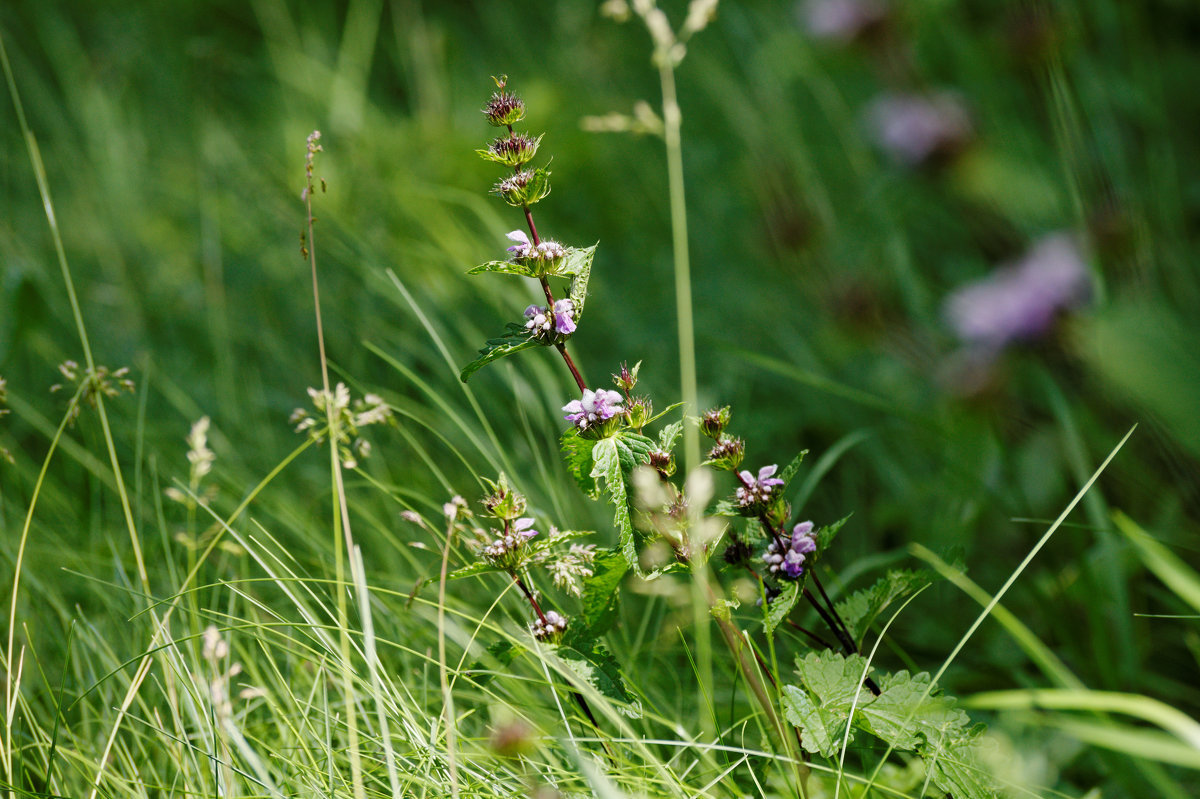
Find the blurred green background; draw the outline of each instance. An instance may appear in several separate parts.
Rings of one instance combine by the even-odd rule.
[[[815,488],[801,512],[821,522],[855,512],[828,561],[852,583],[907,558],[910,541],[962,560],[977,581],[994,591],[1127,430],[1139,429],[1006,602],[1093,687],[1145,693],[1200,712],[1195,623],[1135,616],[1181,610],[1114,532],[1108,513],[1119,507],[1194,564],[1200,515],[1200,283],[1196,276],[1200,241],[1200,6],[1187,2],[933,2],[895,5],[884,33],[850,44],[810,36],[792,2],[722,3],[713,25],[693,40],[679,72],[702,403],[734,405],[734,430],[747,439],[747,466],[786,461],[806,447]],[[184,436],[195,418],[212,416],[221,505],[230,507],[298,442],[286,420],[319,380],[308,271],[299,254],[305,135],[323,131],[316,243],[330,356],[343,380],[381,393],[403,413],[400,431],[377,435],[368,471],[424,513],[494,466],[425,388],[466,410],[455,371],[538,294],[514,279],[464,276],[471,266],[500,256],[521,214],[485,194],[499,173],[472,153],[492,135],[479,112],[502,72],[529,106],[525,130],[545,133],[555,190],[535,211],[541,233],[580,247],[599,241],[587,316],[572,343],[589,381],[641,359],[644,385],[663,408],[679,395],[665,162],[659,138],[585,132],[580,119],[660,101],[648,36],[638,24],[616,24],[588,2],[235,1],[153,3],[16,0],[0,6],[0,31],[43,159],[68,255],[100,363],[132,367],[140,392],[113,405],[119,445],[137,491],[137,518],[154,521],[162,487],[187,476]],[[0,465],[2,553],[9,558],[47,442],[65,407],[55,364],[81,355],[44,214],[11,101],[0,102],[0,374],[7,378],[13,414],[0,422],[0,440],[18,462]],[[1021,256],[1043,235],[1065,229],[1087,242],[1094,300],[1039,341],[1006,350],[968,391],[961,351],[941,307],[953,289]],[[49,479],[30,554],[35,580],[61,580],[62,603],[29,616],[51,626],[97,600],[84,577],[119,580],[128,554],[95,423],[84,416]],[[574,496],[556,470],[553,441],[573,385],[546,351],[486,368],[470,385],[534,500],[603,530],[609,513]],[[881,91],[956,90],[972,115],[972,140],[940,164],[904,167],[876,147],[862,113]],[[948,588],[936,588],[899,622],[900,662],[923,666],[945,654],[977,611]],[[374,522],[360,537],[379,580],[407,589],[434,561],[410,549],[394,503],[364,497],[360,511]],[[1007,640],[986,627],[949,676],[957,692],[1037,680]],[[323,456],[312,453],[286,472],[263,502],[300,528],[320,512]],[[445,343],[451,370],[398,282]],[[166,537],[146,543],[153,558],[171,551]],[[676,21],[685,5],[662,4]]]

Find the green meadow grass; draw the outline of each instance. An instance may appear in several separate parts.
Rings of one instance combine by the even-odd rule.
[[[501,470],[527,495],[538,516],[615,543],[610,508],[580,495],[557,458],[563,405],[576,389],[548,353],[528,352],[458,381],[480,344],[537,295],[514,280],[465,276],[471,266],[497,257],[521,217],[485,194],[496,174],[471,153],[489,136],[480,111],[495,74],[508,73],[553,156],[554,191],[538,209],[538,227],[564,242],[599,246],[586,319],[571,346],[590,381],[642,359],[643,385],[664,408],[681,390],[667,161],[661,139],[585,132],[580,119],[662,99],[645,30],[578,2],[423,4],[410,0],[95,5],[27,0],[0,7],[8,89],[0,106],[0,366],[11,414],[0,417],[0,508],[5,682],[0,790],[19,797],[350,796],[796,796],[795,744],[777,740],[735,666],[696,615],[688,580],[628,581],[608,644],[642,710],[638,718],[603,696],[553,649],[534,647],[515,587],[496,575],[439,584],[445,551],[451,570],[473,559],[462,541],[447,541],[441,506],[457,493],[473,502]],[[924,4],[899,13],[917,85],[958,88],[973,111],[978,140],[954,169],[902,170],[873,148],[859,111],[883,86],[869,52],[813,43],[788,3],[724,4],[678,68],[700,408],[732,403],[751,466],[810,450],[793,504],[821,524],[854,513],[824,563],[835,598],[867,585],[889,568],[928,566],[944,576],[891,621],[873,660],[881,670],[930,671],[988,731],[980,756],[1008,796],[1193,797],[1200,788],[1198,507],[1200,450],[1196,256],[1200,201],[1195,74],[1200,16],[1186,4],[1109,2],[1001,8],[974,2]],[[954,340],[940,314],[943,297],[1054,229],[1088,233],[1097,295],[1048,342],[1007,352],[988,391],[964,397],[949,387]],[[322,380],[309,269],[301,254],[304,136],[323,131],[315,242],[330,380],[386,399],[398,425],[371,429],[372,456],[344,474],[349,548],[329,449],[292,432],[288,416]],[[858,746],[839,763],[811,762],[810,796],[922,796],[921,763],[892,757],[867,789],[883,750]],[[72,426],[60,362],[128,367],[136,389],[84,407]],[[213,472],[193,482],[184,438],[207,415]],[[805,648],[799,636],[775,640],[781,675]],[[508,664],[487,653],[499,641],[527,650]],[[582,694],[600,722],[594,729],[572,696]],[[744,605],[734,619],[752,630],[757,611]]]

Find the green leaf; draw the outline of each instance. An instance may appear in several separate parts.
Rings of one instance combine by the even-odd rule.
[[[621,467],[621,455],[616,436],[598,440],[592,450],[593,466],[589,476],[595,481],[604,480],[605,489],[615,509],[614,523],[619,533],[621,551],[630,567],[638,570],[637,555],[632,522],[629,511],[627,491]]]
[[[973,748],[975,738],[973,734],[968,738],[958,739],[936,752],[922,755],[932,772],[932,781],[940,791],[944,791],[957,799],[995,799],[998,795],[996,788],[990,775],[975,763]]]
[[[618,550],[609,550],[597,554],[592,566],[593,575],[583,580],[583,588],[581,600],[581,618],[591,633],[597,636],[601,635],[611,627],[616,618],[616,609],[620,583],[629,567],[622,552]]]
[[[627,478],[637,466],[647,463],[651,452],[657,448],[656,443],[650,438],[628,430],[617,431],[613,438],[616,440],[623,474]]]
[[[683,420],[669,424],[659,431],[659,439],[658,443],[659,449],[669,452],[673,450],[677,443],[682,433],[683,427]]]
[[[798,581],[790,581],[785,585],[780,594],[764,606],[764,629],[770,635],[788,616],[798,601],[800,594],[800,585]]]
[[[894,570],[889,572],[869,588],[857,591],[839,602],[835,608],[849,629],[852,637],[857,643],[861,644],[873,621],[889,606],[932,583],[935,574],[928,570]]]
[[[595,531],[583,530],[559,530],[555,535],[537,536],[525,545],[527,554],[531,557],[554,548],[560,544],[569,541],[588,537],[594,535]]]
[[[556,274],[572,277],[568,294],[573,303],[576,323],[581,319],[586,301],[590,271],[597,244],[585,249],[569,248],[561,266]]]
[[[494,677],[496,672],[510,665],[514,659],[526,650],[505,640],[501,640],[493,643],[487,647],[486,651],[494,663],[490,663],[484,658],[474,661],[466,672],[466,676],[478,685],[483,686]]]
[[[538,277],[537,268],[532,264],[506,260],[504,261],[490,261],[468,270],[467,275],[475,275],[484,273],[507,274],[533,278]]]
[[[804,687],[785,686],[783,701],[785,715],[791,723],[801,728],[803,746],[807,751],[829,757],[839,749],[843,741],[853,741],[853,734],[846,738],[847,725],[852,707],[858,712],[874,698],[861,684],[866,665],[865,659],[857,655],[846,658],[836,652],[825,651],[820,653],[810,652],[805,658],[796,660],[796,670]]]
[[[462,382],[467,382],[471,375],[486,364],[528,348],[540,346],[541,342],[530,336],[528,331],[522,325],[515,323],[507,323],[505,334],[501,337],[489,339],[479,353],[479,357],[464,367],[460,374]]]
[[[487,573],[504,571],[503,569],[484,560],[480,560],[449,573],[446,579],[453,580]]]
[[[825,757],[834,757],[844,740],[853,741],[853,734],[846,738],[847,715],[836,710],[821,707],[805,690],[787,684],[783,689],[782,703],[785,716],[789,723],[801,729],[801,743],[805,751]]]
[[[785,468],[779,476],[785,483],[781,492],[786,492],[789,485],[798,472],[800,467],[808,452],[808,449],[800,451]]]
[[[632,718],[641,718],[641,704],[628,692],[616,660],[595,637],[585,630],[569,626],[557,649],[558,654],[568,666],[604,696],[614,701],[618,710]]]
[[[596,440],[582,438],[575,427],[570,427],[562,436],[560,440],[560,450],[564,456],[565,463],[569,472],[581,490],[592,499],[598,499],[600,495],[600,488],[591,474],[593,463],[593,450],[596,445]]]
[[[850,514],[831,524],[818,529],[815,534],[815,538],[818,553],[824,553],[836,536],[840,530],[853,515]]]
[[[927,750],[934,750],[969,736],[970,719],[965,712],[954,707],[954,699],[929,690],[931,677],[927,672],[910,676],[906,670],[881,677],[879,684],[882,693],[861,710],[861,718],[856,724],[895,748],[907,751],[917,749],[920,744]]]

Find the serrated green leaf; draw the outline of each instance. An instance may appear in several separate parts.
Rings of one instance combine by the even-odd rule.
[[[563,454],[566,467],[580,489],[591,499],[598,499],[600,495],[600,488],[591,474],[593,466],[593,458],[592,453],[597,441],[581,437],[575,427],[571,427],[562,436],[560,440],[560,450]]]
[[[467,382],[471,375],[486,364],[528,348],[540,346],[541,342],[530,336],[528,331],[521,325],[514,323],[507,323],[504,336],[488,340],[480,351],[478,358],[464,367],[460,374],[461,382]]]
[[[683,427],[683,421],[681,420],[665,426],[659,433],[659,439],[658,443],[659,449],[669,452],[674,449],[682,433]]]
[[[581,600],[581,618],[588,629],[593,635],[600,636],[610,628],[616,617],[616,609],[620,583],[629,568],[624,556],[618,549],[597,553],[592,565],[593,572],[592,576],[584,579]]]
[[[819,653],[813,652],[796,661],[796,670],[803,687],[785,686],[785,714],[792,723],[801,726],[803,745],[808,751],[830,756],[838,749],[845,735],[851,709],[855,707],[856,715],[874,699],[861,684],[867,662],[856,654],[847,658],[832,650]]]
[[[590,277],[590,271],[597,244],[584,249],[569,248],[560,269],[556,273],[571,277],[568,295],[573,304],[576,324],[582,318],[587,296],[587,288]]]
[[[765,631],[770,634],[785,620],[796,604],[800,595],[799,582],[791,581],[786,584],[779,594],[769,603],[765,605],[763,622]]]
[[[623,474],[627,478],[637,466],[648,462],[650,453],[656,449],[656,445],[653,440],[632,431],[623,430],[617,432],[613,437],[617,442],[619,456]]]
[[[934,572],[927,570],[894,570],[889,572],[869,588],[855,592],[838,603],[836,607],[838,613],[849,629],[852,637],[857,643],[861,644],[873,621],[889,606],[932,583],[934,578]]]
[[[779,476],[784,482],[782,492],[786,492],[789,485],[798,472],[800,467],[808,452],[808,449],[800,451],[785,468]]]
[[[466,275],[474,275],[486,273],[515,275],[525,277],[538,277],[538,273],[535,267],[530,263],[522,263],[507,260],[503,261],[492,261],[479,265],[467,271]]]
[[[615,702],[618,710],[634,718],[641,718],[640,703],[628,692],[616,660],[596,638],[586,631],[570,626],[556,651],[572,670],[594,687],[598,692]]]
[[[868,705],[863,707],[858,725],[898,750],[911,751],[921,747],[929,751],[939,749],[970,736],[970,719],[964,711],[954,707],[954,699],[929,690],[930,675],[924,672],[911,677],[906,670],[884,676],[879,682],[881,693]]]
[[[553,548],[564,542],[592,536],[595,531],[583,530],[562,530],[553,535],[535,537],[525,545],[529,554],[532,556]]]
[[[991,776],[976,764],[973,751],[973,740],[959,740],[934,754],[922,755],[931,771],[932,781],[937,788],[958,799],[994,799],[999,795]]]
[[[787,684],[783,689],[782,702],[785,717],[789,723],[801,729],[801,744],[807,752],[825,757],[833,757],[844,741],[853,741],[853,733],[847,738],[846,733],[847,715],[835,709],[821,707],[805,690]]]
[[[842,527],[846,524],[853,514],[850,514],[829,525],[818,529],[815,533],[815,538],[818,553],[824,553]]]
[[[628,503],[628,496],[621,466],[621,454],[616,436],[598,440],[592,451],[593,466],[590,475],[593,481],[604,480],[604,487],[615,510],[614,523],[619,533],[621,551],[630,567],[638,569],[636,546]]]
[[[481,560],[450,572],[447,576],[447,580],[454,580],[486,573],[497,572],[504,570],[486,561]]]

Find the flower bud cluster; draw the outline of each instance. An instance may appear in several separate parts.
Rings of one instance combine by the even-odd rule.
[[[535,522],[531,517],[516,519],[512,526],[506,525],[506,531],[485,547],[481,553],[485,560],[505,570],[514,571],[520,567],[522,551],[526,543],[539,533],[531,528]]]
[[[513,254],[514,259],[520,262],[543,261],[548,262],[547,266],[556,265],[559,260],[566,256],[567,250],[558,242],[551,240],[544,240],[536,245],[532,244],[525,233],[519,230],[515,230],[505,235],[516,244],[506,249]]]
[[[763,561],[772,575],[780,579],[797,580],[804,572],[804,565],[807,555],[816,551],[816,544],[813,534],[813,524],[810,520],[796,524],[788,541],[771,541],[762,557]],[[782,552],[780,546],[781,542],[783,545]]]
[[[602,389],[595,391],[584,389],[581,399],[570,402],[561,409],[567,412],[563,419],[573,422],[579,431],[608,432],[609,422],[624,412],[622,395],[615,391]]]
[[[776,464],[771,464],[761,468],[756,477],[748,471],[739,471],[738,476],[742,483],[736,492],[736,497],[739,508],[744,512],[752,515],[767,509],[775,500],[778,488],[784,485],[784,481],[779,478],[773,477],[778,468]]]
[[[475,151],[486,160],[502,164],[514,168],[518,168],[523,166],[534,158],[541,141],[542,136],[534,137],[524,133],[512,133],[505,137],[499,138],[491,142],[487,149]]]
[[[742,463],[745,445],[743,440],[726,434],[725,431],[731,421],[731,410],[729,406],[707,410],[700,419],[700,430],[706,436],[714,440],[714,444],[708,454],[706,464],[722,470],[735,471]]]
[[[533,635],[538,640],[544,642],[555,642],[568,627],[568,620],[556,611],[551,610],[546,612],[543,617],[536,620],[532,626]]]
[[[518,519],[525,511],[527,504],[526,498],[519,492],[509,487],[506,474],[501,473],[497,482],[493,483],[489,480],[484,479],[492,489],[491,493],[483,498],[482,503],[487,512],[497,518],[508,521]]]
[[[523,101],[515,95],[507,92],[501,87],[500,91],[494,93],[483,110],[489,124],[495,127],[508,127],[524,118],[525,108]]]
[[[525,327],[533,336],[555,344],[576,331],[574,302],[570,299],[561,299],[554,302],[553,310],[544,306],[531,305],[526,308],[524,314],[526,320]]]
[[[521,170],[495,184],[492,191],[500,196],[509,204],[515,207],[528,207],[538,202],[550,193],[549,171],[542,168]]]

